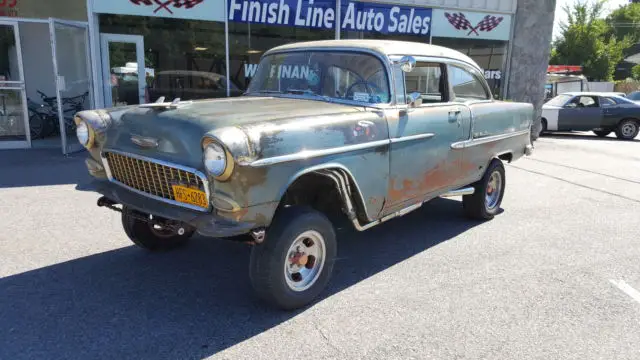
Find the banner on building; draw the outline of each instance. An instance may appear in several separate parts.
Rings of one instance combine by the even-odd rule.
[[[335,29],[337,21],[336,6],[335,0],[228,0],[228,21],[233,22],[241,22],[325,29]],[[354,31],[377,32],[387,34],[401,34],[429,36],[431,31],[431,21],[432,9],[350,1],[345,0],[342,4],[340,17],[341,31]]]
[[[503,14],[495,14],[456,10],[440,9],[433,9],[433,31],[432,33],[433,37],[439,37],[462,38],[488,40],[497,40],[508,41],[510,37],[511,25],[511,15]]]
[[[94,13],[101,13],[144,16],[152,16],[181,19],[216,21],[224,22],[224,0],[92,0],[92,5]]]

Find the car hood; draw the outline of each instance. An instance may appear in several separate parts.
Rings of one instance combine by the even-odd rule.
[[[542,108],[544,110],[558,110],[563,108],[559,106],[547,105],[543,105]]]
[[[364,112],[365,108],[361,106],[338,104],[315,100],[269,97],[256,97],[244,96],[242,97],[195,101],[179,108],[167,110],[161,108],[145,107],[131,107],[125,111],[113,109],[112,112],[120,111],[121,113],[107,132],[104,148],[118,150],[180,163],[187,165],[200,165],[202,153],[200,141],[204,135],[216,130],[229,127],[242,129],[253,125],[286,122],[290,119],[297,119],[313,117],[330,117],[334,114],[344,115],[350,113]],[[132,137],[150,138],[158,141],[158,147],[150,149],[145,149],[133,143]]]

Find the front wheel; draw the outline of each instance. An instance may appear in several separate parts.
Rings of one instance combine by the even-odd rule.
[[[627,119],[622,121],[621,121],[615,131],[617,138],[624,140],[631,140],[635,138],[638,134],[640,130],[639,122],[633,119]]]
[[[482,220],[491,220],[499,211],[501,203],[503,198],[506,185],[505,169],[502,161],[495,159],[490,164],[482,179],[474,185],[475,190],[473,194],[463,196],[463,207],[466,215],[471,218]]]
[[[540,130],[538,136],[540,137],[546,134],[548,127],[546,119],[541,119]]]
[[[122,213],[122,223],[124,231],[133,243],[142,248],[151,251],[161,251],[173,249],[185,245],[194,233],[193,229],[187,229],[177,226],[176,227],[162,226],[149,222],[153,219],[151,215],[136,211],[124,206]]]
[[[312,302],[324,289],[330,280],[337,251],[336,237],[333,226],[329,220],[321,213],[310,208],[293,206],[281,210],[268,230],[264,243],[253,247],[250,260],[250,275],[253,288],[260,297],[272,305],[285,310],[293,310],[304,306]]]

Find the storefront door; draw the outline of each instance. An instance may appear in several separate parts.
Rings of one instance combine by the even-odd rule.
[[[106,107],[139,104],[145,103],[146,86],[146,72],[144,54],[144,36],[136,35],[110,34],[103,33],[101,36],[101,51],[103,80],[104,86],[104,101]]]
[[[0,149],[21,148],[30,148],[30,139],[29,126],[27,118],[27,105],[21,49],[18,25],[14,22],[0,21]]]
[[[74,116],[77,112],[87,109],[93,108],[92,101],[91,67],[89,58],[88,35],[87,25],[51,19],[50,24],[50,33],[52,45],[54,71],[56,82],[57,106],[63,153],[67,154],[85,149],[76,139],[75,132]]]

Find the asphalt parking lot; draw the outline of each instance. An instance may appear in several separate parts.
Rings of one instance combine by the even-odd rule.
[[[472,222],[463,218],[459,199],[436,199],[420,210],[361,234],[347,228],[339,230],[339,258],[330,288],[318,302],[305,310],[289,313],[272,310],[254,298],[248,279],[249,246],[197,237],[189,247],[168,253],[151,255],[132,246],[121,229],[118,214],[95,206],[96,194],[76,190],[76,184],[87,180],[80,154],[67,159],[57,153],[38,151],[0,151],[0,359],[291,359],[640,359],[640,140],[625,142],[611,138],[599,139],[586,133],[548,136],[537,141],[534,156],[507,166],[507,190],[503,204],[504,212],[491,222]]]

